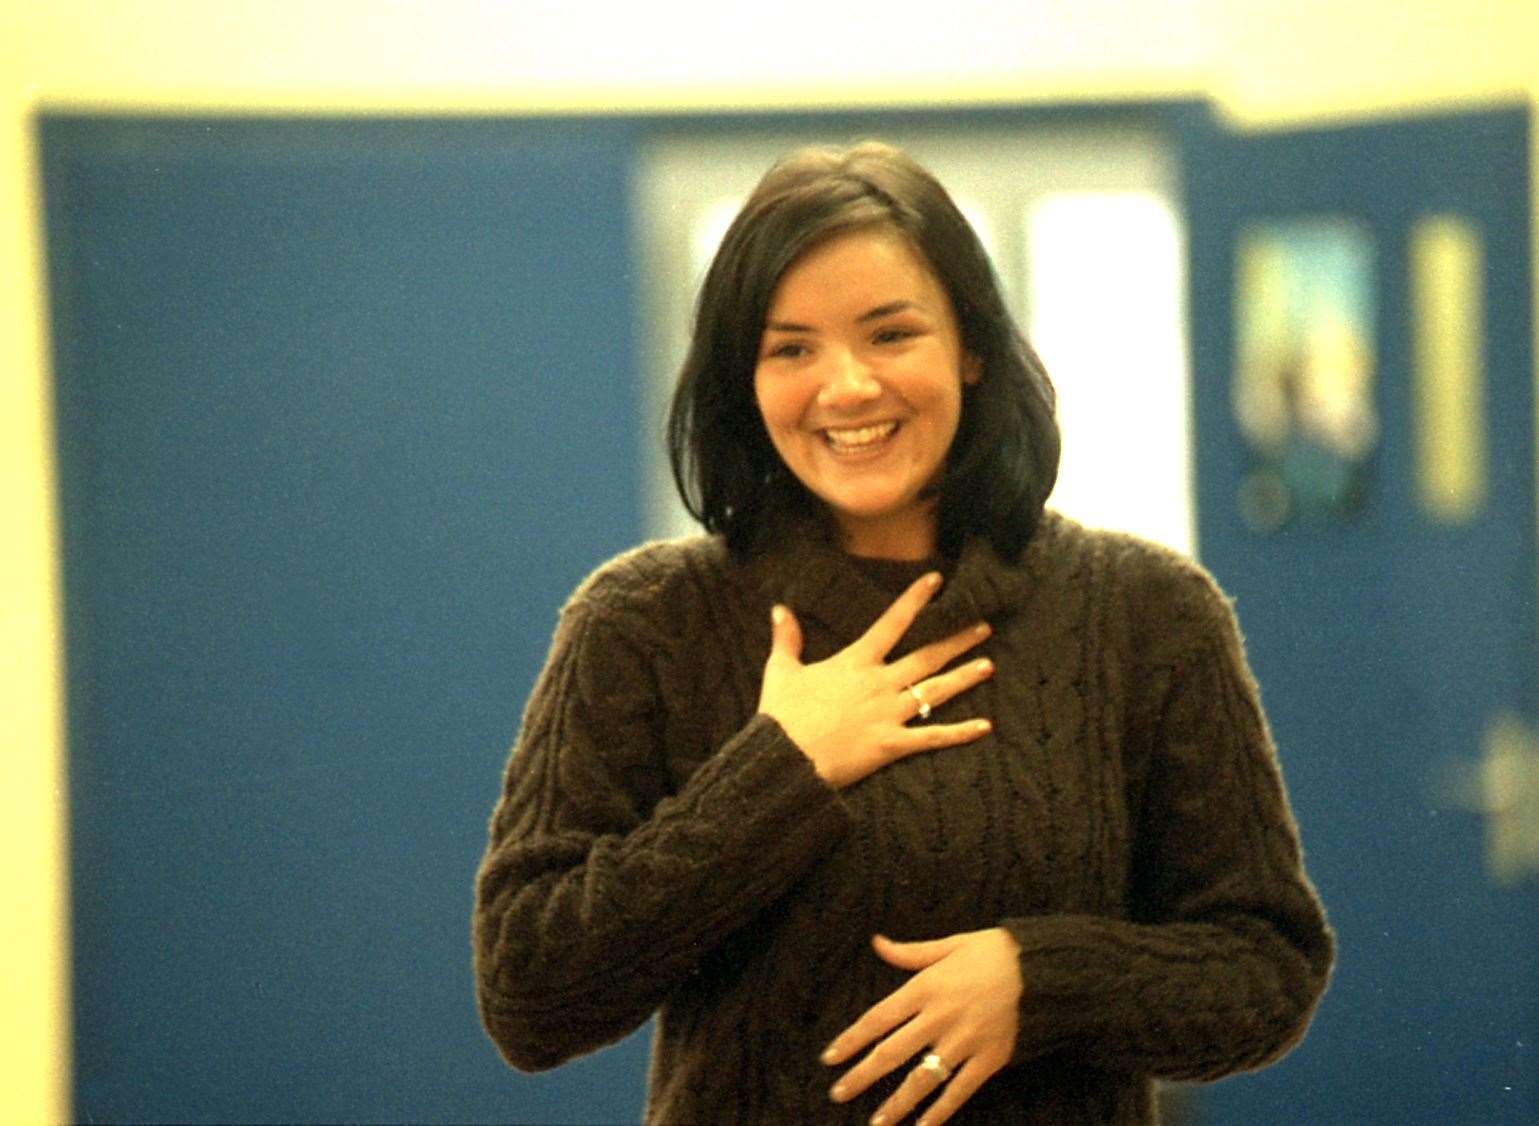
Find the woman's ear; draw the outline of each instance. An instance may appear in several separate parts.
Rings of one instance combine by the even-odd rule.
[[[962,384],[970,386],[980,382],[983,374],[981,361],[977,356],[970,353],[964,353],[962,357],[961,370]]]

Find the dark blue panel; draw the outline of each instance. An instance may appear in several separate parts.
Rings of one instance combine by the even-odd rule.
[[[591,565],[639,538],[639,398],[628,180],[634,149],[624,127],[588,123],[147,121],[46,118],[42,126],[53,286],[68,655],[77,1116],[82,1120],[385,1121],[605,1118],[635,1120],[641,1103],[642,1041],[546,1080],[521,1079],[505,1069],[477,1025],[469,976],[470,885],[508,742],[564,597]]]
[[[1218,1122],[1530,1123],[1539,1119],[1539,901],[1533,882],[1499,887],[1487,876],[1482,816],[1460,802],[1448,779],[1477,768],[1488,727],[1504,712],[1535,725],[1539,667],[1536,608],[1531,254],[1528,113],[1521,108],[1387,121],[1362,126],[1237,136],[1198,127],[1189,134],[1186,156],[1199,529],[1203,558],[1235,597],[1283,756],[1310,864],[1341,941],[1336,977],[1308,1039],[1289,1060],[1255,1080],[1222,1084],[1207,1104]],[[1258,534],[1241,522],[1235,496],[1248,456],[1230,404],[1236,239],[1244,223],[1311,215],[1348,216],[1370,231],[1375,249],[1378,448],[1369,467],[1366,506],[1347,523]],[[1408,240],[1416,219],[1454,214],[1473,224],[1484,242],[1486,410],[1491,472],[1489,504],[1476,520],[1456,527],[1435,523],[1416,499]]]

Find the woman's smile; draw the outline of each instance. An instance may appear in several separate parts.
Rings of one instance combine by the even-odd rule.
[[[868,456],[878,454],[887,448],[888,440],[895,435],[901,424],[895,420],[883,423],[871,424],[855,428],[826,428],[822,432],[829,446],[836,454],[847,457]]]

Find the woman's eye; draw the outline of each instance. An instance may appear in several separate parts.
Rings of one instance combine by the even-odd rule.
[[[918,334],[913,329],[899,327],[889,327],[878,330],[873,337],[877,343],[894,343],[909,339]]]
[[[766,353],[767,358],[784,358],[789,359],[798,358],[806,354],[806,345],[796,342],[784,342],[771,346]]]

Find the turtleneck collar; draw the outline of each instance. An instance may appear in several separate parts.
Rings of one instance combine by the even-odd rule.
[[[970,535],[957,559],[907,565],[894,562],[879,563],[853,558],[840,549],[817,523],[801,526],[749,555],[746,571],[771,599],[788,605],[802,622],[816,622],[837,637],[854,638],[891,605],[895,596],[889,580],[911,565],[913,579],[929,570],[941,570],[947,579],[936,598],[924,608],[904,638],[902,651],[939,640],[981,620],[997,625],[1023,605],[1032,587],[1031,564],[1052,519],[1047,513],[1019,563],[1003,562],[987,539]]]

